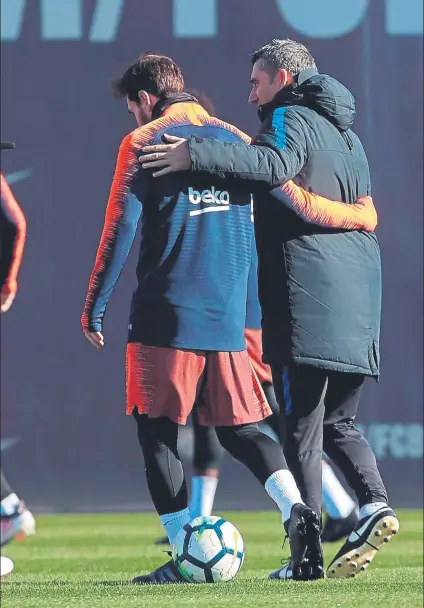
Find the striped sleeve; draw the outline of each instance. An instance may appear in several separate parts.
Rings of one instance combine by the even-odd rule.
[[[0,279],[3,292],[12,293],[16,293],[17,289],[17,279],[21,264],[26,238],[26,222],[25,217],[3,175],[1,173],[1,219],[2,229],[1,274]]]
[[[272,196],[278,200],[286,207],[292,210],[305,222],[327,228],[350,230],[362,230],[370,232],[374,231],[377,225],[377,213],[371,197],[367,196],[360,197],[355,203],[351,204],[331,200],[307,191],[296,185],[292,180],[282,186],[271,191]]]
[[[106,210],[104,225],[93,269],[91,274],[81,322],[84,331],[101,331],[105,312],[108,302],[128,256],[136,233],[138,222],[141,212],[141,203],[131,193],[133,178],[138,168],[136,152],[137,148],[134,144],[133,134],[129,134],[122,142],[119,151],[116,166]]]

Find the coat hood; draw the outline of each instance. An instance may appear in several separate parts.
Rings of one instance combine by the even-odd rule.
[[[346,131],[352,127],[356,113],[355,106],[355,100],[351,92],[342,84],[331,76],[320,74],[314,69],[308,69],[298,75],[295,83],[279,91],[272,101],[260,107],[259,116],[261,121],[277,107],[296,105],[306,106],[322,115],[335,125],[341,131]]]

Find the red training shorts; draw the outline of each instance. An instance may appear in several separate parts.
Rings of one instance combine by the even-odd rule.
[[[165,347],[147,346],[140,343],[127,344],[126,365],[127,414],[131,415],[135,407],[140,414],[147,414],[152,418],[167,417],[179,424],[185,424],[195,402],[199,405],[199,423],[205,426],[231,426],[261,421],[272,414],[257,376],[250,363],[247,351],[235,352],[224,352],[183,350]]]
[[[245,338],[249,357],[253,368],[261,384],[268,383],[272,384],[272,376],[270,366],[262,362],[262,333],[261,329],[245,329]]]

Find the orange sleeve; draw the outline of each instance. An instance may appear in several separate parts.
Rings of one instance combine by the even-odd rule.
[[[103,318],[109,298],[125,263],[134,238],[141,209],[140,203],[131,200],[130,191],[132,178],[137,167],[137,158],[132,133],[123,139],[119,151],[116,166],[106,210],[103,230],[98,248],[93,270],[90,277],[88,290],[81,322],[85,331],[100,331]]]
[[[371,197],[367,196],[360,197],[355,203],[351,204],[331,200],[305,190],[297,185],[292,181],[288,181],[285,185],[272,191],[273,196],[282,201],[306,222],[329,228],[351,230],[362,230],[370,232],[374,231],[377,225],[377,213]]]
[[[4,174],[0,174],[1,180],[1,204],[8,221],[16,227],[16,235],[13,241],[13,252],[11,252],[11,263],[8,271],[3,289],[10,293],[16,293],[17,289],[17,278],[21,264],[26,238],[26,222],[25,217],[12,192],[3,175]]]

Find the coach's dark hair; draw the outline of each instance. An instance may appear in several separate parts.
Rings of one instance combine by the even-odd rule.
[[[306,47],[301,43],[288,39],[274,39],[253,53],[251,57],[252,66],[260,59],[262,60],[262,69],[268,72],[274,78],[278,71],[282,69],[286,70],[294,75],[310,68],[316,68],[315,60]]]
[[[178,65],[169,57],[148,52],[140,56],[138,60],[128,68],[124,72],[121,77],[112,82],[112,87],[115,97],[119,98],[127,96],[132,101],[139,102],[138,92],[143,90],[161,99],[166,98],[169,94],[182,92],[184,89],[184,79],[181,71]]]

